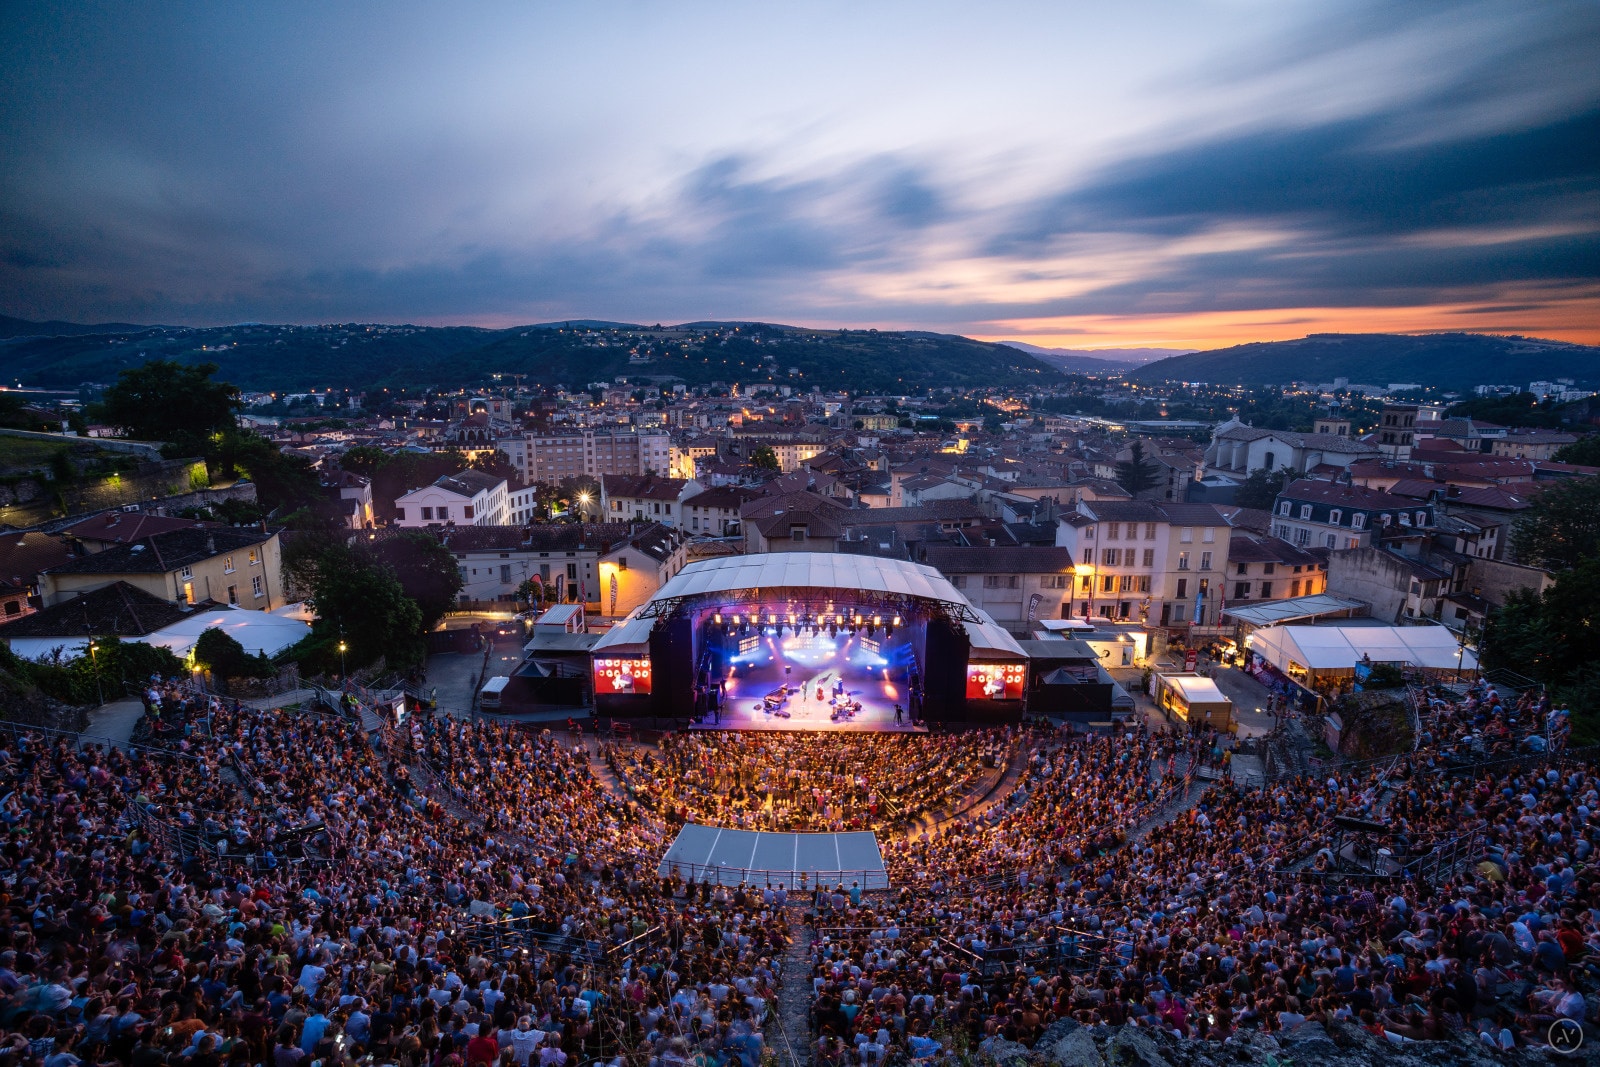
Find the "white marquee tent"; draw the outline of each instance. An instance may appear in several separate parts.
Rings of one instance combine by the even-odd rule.
[[[217,628],[234,638],[249,655],[264,654],[270,657],[300,641],[310,633],[310,626],[299,620],[265,612],[233,608],[220,608],[215,610],[196,612],[191,616],[151,634],[143,639],[146,643],[165,647],[181,658],[185,657],[206,629]]]
[[[1254,631],[1247,640],[1248,647],[1279,670],[1294,677],[1300,670],[1291,670],[1291,665],[1314,672],[1350,671],[1366,657],[1373,663],[1398,663],[1420,668],[1446,670],[1475,670],[1479,664],[1472,649],[1463,649],[1456,634],[1442,624],[1396,627],[1361,625],[1290,626],[1272,626]]]

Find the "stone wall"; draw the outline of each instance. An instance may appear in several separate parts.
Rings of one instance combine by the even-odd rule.
[[[23,528],[41,525],[53,519],[84,515],[137,503],[142,504],[172,496],[194,494],[208,486],[205,462],[195,459],[162,460],[143,469],[65,485],[28,478],[0,488],[0,526]]]
[[[1501,560],[1477,558],[1470,563],[1468,574],[1468,591],[1480,596],[1494,606],[1502,606],[1513,591],[1528,588],[1541,593],[1554,584],[1555,578],[1543,570]]]
[[[1410,570],[1394,554],[1370,547],[1335,551],[1330,554],[1327,573],[1327,593],[1362,600],[1371,605],[1371,617],[1386,624],[1396,624],[1403,614],[1411,578]]]

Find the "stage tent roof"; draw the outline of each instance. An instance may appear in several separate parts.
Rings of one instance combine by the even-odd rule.
[[[1442,669],[1477,669],[1477,656],[1470,650],[1463,650],[1455,633],[1441,625],[1394,627],[1362,625],[1323,625],[1319,626],[1274,626],[1255,631],[1248,640],[1250,648],[1283,671],[1291,660],[1313,670],[1350,670],[1366,656],[1374,663],[1403,662],[1419,668]]]
[[[703,560],[688,565],[658,590],[650,603],[685,597],[708,597],[745,590],[813,588],[835,590],[842,599],[854,591],[905,596],[960,606],[979,621],[963,623],[975,659],[1023,658],[1027,655],[1011,634],[970,603],[936,568],[906,561],[837,553],[807,552],[778,552]],[[638,608],[600,637],[591,650],[596,654],[646,653],[655,616],[642,614],[648,605]]]
[[[642,606],[635,609],[621,621],[614,625],[593,644],[591,652],[595,654],[603,653],[613,655],[649,652],[649,637],[655,621],[653,617],[641,618]]]
[[[819,552],[776,552],[704,560],[689,564],[662,587],[652,600],[708,595],[749,589],[822,588],[902,595],[968,606],[966,599],[939,571],[928,565],[870,556]]]

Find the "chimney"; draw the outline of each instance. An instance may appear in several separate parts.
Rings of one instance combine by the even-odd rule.
[[[217,551],[214,536],[208,533],[206,544],[206,549],[208,556],[215,555]]]

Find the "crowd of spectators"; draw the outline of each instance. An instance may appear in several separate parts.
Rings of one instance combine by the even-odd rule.
[[[929,735],[894,733],[753,733],[690,731],[664,736],[656,747],[608,745],[605,758],[642,807],[672,823],[692,822],[762,831],[821,832],[900,828],[925,813],[946,809],[988,776],[997,780],[1006,768],[1020,735],[1010,728]]]
[[[394,1064],[398,1067],[757,1067],[773,1042],[773,1007],[786,983],[809,983],[813,1058],[832,1065],[949,1060],[992,1038],[1032,1043],[1054,1022],[1133,1024],[1212,1041],[1344,1019],[1396,1044],[1462,1035],[1502,1048],[1541,1043],[1557,1019],[1594,1022],[1599,946],[1600,778],[1585,755],[1520,750],[1522,761],[1462,767],[1456,744],[1501,720],[1544,738],[1560,734],[1559,711],[1481,691],[1430,705],[1423,746],[1399,761],[1243,787],[1193,776],[1214,758],[1206,738],[1137,730],[1095,737],[1018,729],[948,736],[671,735],[657,753],[611,752],[631,796],[605,788],[580,741],[547,732],[421,716],[404,734],[400,761],[345,715],[301,709],[259,711],[157,685],[145,696],[165,725],[150,747],[110,750],[25,732],[0,733],[0,1067]],[[882,838],[895,889],[884,893],[819,887],[805,894],[661,880],[655,868],[676,819],[725,817],[782,829],[839,828],[940,805],[1015,754],[1025,765],[1008,795],[927,830]],[[805,915],[814,935],[808,974],[784,974],[783,958]],[[1336,816],[1384,829],[1341,846]]]

